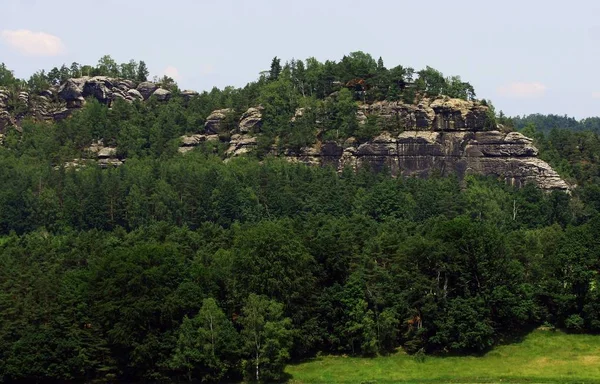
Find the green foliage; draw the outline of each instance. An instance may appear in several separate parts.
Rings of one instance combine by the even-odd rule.
[[[241,335],[244,347],[245,359],[243,363],[245,370],[245,378],[250,381],[261,382],[275,382],[281,380],[286,361],[289,359],[289,350],[291,346],[291,322],[289,318],[283,318],[283,305],[263,296],[250,294],[242,311],[242,315],[239,321],[242,327]]]
[[[297,151],[309,144],[369,140],[383,129],[373,116],[358,124],[359,101],[398,100],[442,93],[473,99],[474,90],[458,77],[447,78],[431,67],[420,72],[413,87],[414,69],[398,66],[388,70],[382,61],[357,51],[337,62],[295,61],[282,65],[274,59],[272,73],[243,88],[214,89],[187,100],[167,78],[163,81],[174,90],[171,100],[128,103],[116,100],[110,108],[93,99],[71,117],[55,124],[22,119],[23,133],[7,132],[0,154],[0,360],[0,381],[164,381],[185,379],[209,382],[245,380],[269,382],[286,379],[284,367],[291,358],[302,359],[320,352],[372,356],[388,354],[400,347],[418,356],[412,361],[426,367],[433,359],[421,359],[427,353],[481,353],[538,323],[583,333],[600,331],[600,244],[595,235],[600,231],[599,144],[597,133],[554,130],[545,135],[529,124],[524,131],[533,136],[544,157],[580,185],[569,195],[558,192],[547,194],[530,185],[517,190],[493,178],[395,178],[365,169],[355,172],[293,164],[268,155],[275,149]],[[220,139],[227,139],[248,106],[263,106],[258,155],[222,161],[225,142],[211,142],[183,156],[176,153],[181,134],[201,132],[208,115],[215,109],[232,108],[220,127]],[[142,80],[148,76],[144,62],[118,64],[107,55],[95,66],[74,64],[33,75],[29,87],[42,89],[44,81],[55,84],[72,75],[115,75]],[[61,165],[83,155],[86,147],[97,141],[116,147],[126,163],[118,168],[103,169],[90,162],[76,169]],[[26,113],[17,100],[9,100],[11,113]],[[4,66],[1,80],[20,87]],[[505,118],[491,110],[490,125]]]

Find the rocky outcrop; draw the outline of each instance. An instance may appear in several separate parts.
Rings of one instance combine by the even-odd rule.
[[[249,152],[256,148],[257,142],[257,138],[249,135],[233,134],[229,143],[229,147],[226,151],[226,155],[229,157],[235,157],[240,156]]]
[[[481,103],[447,98],[433,100],[425,99],[415,105],[387,101],[361,105],[357,113],[358,124],[364,124],[369,116],[376,116],[379,127],[384,133],[361,144],[351,137],[342,143],[323,142],[295,153],[289,150],[279,154],[291,161],[318,166],[334,166],[340,171],[346,168],[356,169],[367,168],[377,171],[387,169],[395,176],[419,176],[456,174],[461,178],[470,174],[493,175],[515,186],[533,183],[545,190],[559,190],[568,191],[570,187],[548,164],[537,158],[538,152],[530,139],[517,132],[504,132],[494,129],[488,115],[488,107]],[[250,108],[241,118],[237,127],[233,130],[226,156],[231,157],[240,156],[253,150],[257,145],[256,137],[251,134],[259,131],[262,121],[261,108]],[[228,109],[213,111],[206,121],[205,131],[216,137],[222,130],[222,121],[234,111]],[[185,137],[179,152],[187,152],[206,140],[206,134]],[[305,109],[298,109],[291,121],[293,123],[304,115]]]
[[[384,133],[370,141],[359,145],[342,146],[332,142],[323,143],[319,148],[305,148],[299,154],[290,153],[286,154],[295,161],[315,165],[332,165],[340,171],[346,168],[358,169],[366,167],[375,171],[387,169],[395,176],[419,176],[424,177],[434,174],[445,175],[456,174],[461,178],[469,174],[492,175],[504,180],[508,183],[519,187],[531,182],[545,190],[569,190],[569,185],[545,162],[537,158],[537,150],[531,143],[530,139],[517,132],[506,134],[496,131],[424,131],[412,130],[395,135]]]
[[[143,82],[138,84],[133,81],[125,79],[119,79],[103,76],[85,77],[69,79],[59,86],[54,86],[37,94],[31,94],[24,92],[13,94],[6,89],[0,89],[0,131],[9,126],[13,126],[18,129],[20,120],[27,116],[32,116],[40,120],[61,120],[70,116],[73,111],[83,107],[87,98],[93,98],[110,107],[115,100],[120,99],[131,103],[135,101],[144,101],[153,96],[159,101],[166,102],[172,97],[172,92],[152,82]],[[9,99],[24,106],[25,113],[20,116],[11,115],[7,108]],[[199,94],[192,91],[185,91],[184,99],[188,100]]]
[[[188,101],[194,97],[198,96],[199,94],[198,92],[191,90],[185,90],[181,92],[181,96],[187,101]]]
[[[492,128],[488,115],[488,107],[481,103],[459,99],[441,98],[435,100],[423,99],[417,105],[407,104],[400,101],[396,102],[384,101],[361,105],[357,113],[358,123],[365,123],[369,115],[378,116],[378,123],[384,130],[391,131],[423,130],[434,131],[480,131]]]
[[[171,92],[162,88],[159,88],[154,91],[153,96],[154,96],[160,101],[168,101],[171,97]]]
[[[181,153],[185,153],[191,151],[202,143],[206,142],[215,141],[219,141],[218,135],[214,135],[194,134],[196,135],[183,136],[180,138],[181,144],[178,150]]]
[[[240,133],[246,133],[253,132],[257,133],[262,125],[262,108],[258,107],[259,108],[249,108],[241,117],[239,122],[238,129]]]
[[[146,100],[158,89],[158,85],[152,82],[143,82],[138,85],[137,87],[137,91],[143,96],[144,100]]]
[[[89,146],[86,151],[88,159],[96,160],[97,162],[102,168],[115,167],[122,165],[124,163],[124,159],[120,159],[117,155],[117,148],[104,146],[103,141],[99,141]],[[75,164],[80,164],[81,160],[76,158],[74,161]]]
[[[222,127],[223,122],[229,115],[233,113],[233,110],[229,108],[223,109],[213,111],[207,118],[204,126],[206,134],[216,134],[224,132]]]

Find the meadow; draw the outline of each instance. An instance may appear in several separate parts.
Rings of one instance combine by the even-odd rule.
[[[343,356],[321,356],[305,362],[288,366],[286,371],[290,376],[290,382],[294,384],[323,383],[439,383],[600,383],[600,335],[569,334],[558,331],[544,330],[538,329],[526,336],[521,342],[499,346],[482,356],[443,357],[429,356],[412,356],[400,351],[392,355],[372,358],[358,358]]]

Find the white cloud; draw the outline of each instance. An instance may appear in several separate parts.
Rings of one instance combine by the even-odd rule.
[[[596,99],[600,99],[600,92],[592,92],[592,98]]]
[[[65,52],[65,46],[59,37],[43,32],[36,32],[24,29],[18,30],[3,30],[0,34],[2,41],[16,50],[24,54],[34,56],[55,56]]]
[[[499,87],[497,90],[500,95],[508,97],[523,98],[534,98],[543,96],[548,88],[543,84],[539,82],[515,82]]]
[[[177,68],[173,66],[168,66],[163,72],[163,74],[177,81],[181,79],[181,77]]]

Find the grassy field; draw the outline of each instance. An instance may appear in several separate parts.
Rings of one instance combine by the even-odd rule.
[[[390,356],[373,358],[355,358],[340,356],[324,356],[302,363],[288,366],[286,371],[291,377],[291,383],[296,384],[321,383],[366,383],[373,384],[402,382],[407,383],[600,383],[600,336],[566,334],[558,331],[536,330],[528,335],[522,342],[498,347],[481,357],[428,357],[423,361],[418,361],[413,357],[401,352]]]

